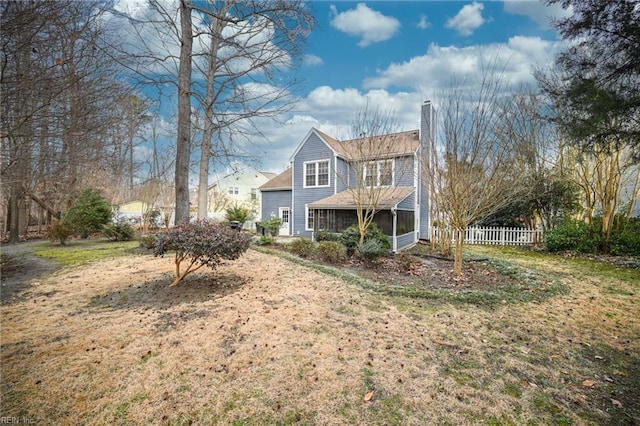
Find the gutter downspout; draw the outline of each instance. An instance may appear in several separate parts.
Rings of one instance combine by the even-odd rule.
[[[393,216],[392,237],[392,249],[393,253],[397,253],[397,205],[393,207],[392,207],[391,211]]]

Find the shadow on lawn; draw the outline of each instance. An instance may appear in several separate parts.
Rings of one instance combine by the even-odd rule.
[[[215,272],[190,276],[174,288],[169,286],[173,277],[167,276],[144,284],[132,285],[125,289],[116,291],[106,294],[92,297],[88,307],[92,308],[97,307],[111,309],[135,310],[139,309],[146,310],[164,310],[178,306],[199,303],[223,297],[240,290],[250,280],[235,274]]]

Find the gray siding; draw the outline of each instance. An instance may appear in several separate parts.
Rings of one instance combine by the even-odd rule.
[[[293,161],[293,189],[294,193],[292,231],[292,235],[311,236],[312,231],[306,231],[305,227],[306,221],[306,212],[305,205],[327,197],[334,194],[335,182],[336,180],[334,170],[335,165],[333,152],[316,134],[312,132],[299,149]],[[326,160],[329,159],[329,186],[317,188],[304,188],[304,163],[308,161]]]
[[[429,167],[428,161],[430,144],[435,139],[436,129],[436,114],[435,110],[432,106],[430,101],[426,101],[421,108],[420,133],[420,153],[422,158],[419,159],[419,168]],[[420,170],[419,175],[419,181],[420,191],[419,195],[420,211],[419,239],[429,239],[430,217],[430,208],[428,175],[424,170]]]
[[[398,236],[397,239],[397,250],[401,250],[410,246],[416,242],[415,232],[411,232],[406,234]]]
[[[278,217],[280,207],[292,207],[292,190],[282,190],[280,191],[266,191],[262,192],[262,220],[266,220],[272,217]]]
[[[414,192],[408,196],[397,205],[397,208],[400,210],[414,211],[415,207],[415,192]]]
[[[347,189],[347,185],[351,178],[349,175],[351,169],[346,161],[338,157],[337,162],[336,185],[336,193],[341,192]]]
[[[395,165],[394,180],[396,186],[414,186],[414,179],[415,175],[414,166],[414,156],[408,156],[406,157],[400,157],[395,159]]]

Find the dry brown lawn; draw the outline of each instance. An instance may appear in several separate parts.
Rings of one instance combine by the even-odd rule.
[[[629,270],[622,276],[595,276],[559,259],[518,258],[519,262],[559,275],[571,288],[571,293],[538,303],[507,303],[489,306],[385,296],[271,255],[253,251],[213,273],[202,270],[175,288],[170,288],[173,260],[141,254],[62,270],[32,283],[19,298],[1,306],[2,416],[31,420],[38,424],[273,424],[362,425],[491,424],[636,424],[640,421],[639,359],[640,335],[637,271]]]

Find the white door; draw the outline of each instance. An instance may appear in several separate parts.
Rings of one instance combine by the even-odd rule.
[[[282,223],[279,231],[279,235],[282,236],[288,236],[290,227],[289,228],[290,222],[290,209],[287,207],[283,207],[279,208],[279,217],[282,221]]]

